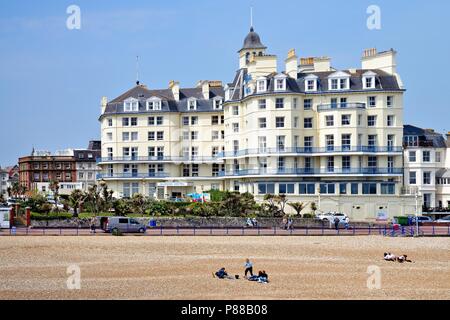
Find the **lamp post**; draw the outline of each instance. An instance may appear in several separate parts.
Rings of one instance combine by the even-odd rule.
[[[416,237],[419,236],[419,232],[418,215],[418,189],[416,189],[415,192],[415,208],[416,206],[415,214],[416,230]]]

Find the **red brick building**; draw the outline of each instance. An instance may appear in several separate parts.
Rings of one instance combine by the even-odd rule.
[[[37,185],[36,184],[40,182],[50,182],[55,180],[59,182],[76,182],[77,175],[76,174],[76,167],[74,155],[51,155],[48,153],[37,152],[33,151],[31,156],[26,156],[19,159],[19,181],[22,186],[26,187],[27,191],[35,190]]]

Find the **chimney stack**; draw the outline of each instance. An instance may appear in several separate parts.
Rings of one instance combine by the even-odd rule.
[[[179,82],[177,81],[171,80],[169,83],[169,89],[171,89],[173,95],[175,100],[178,101],[180,100],[180,89]]]
[[[396,74],[396,50],[392,49],[382,52],[377,52],[377,49],[372,48],[364,50],[362,60],[362,69],[366,70],[370,70],[377,69],[384,71],[391,75]]]
[[[108,101],[107,97],[105,96],[103,96],[101,100],[101,114],[104,114],[105,112]]]
[[[205,100],[206,98],[206,100],[210,99],[210,85],[208,80],[202,80],[198,82],[197,87],[201,87],[202,91],[202,94]]]
[[[285,60],[286,68],[286,73],[292,78],[297,79],[298,67],[297,61],[298,59],[295,52],[295,49],[291,49],[288,53],[287,59]]]

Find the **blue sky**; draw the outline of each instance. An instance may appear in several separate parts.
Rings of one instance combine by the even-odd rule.
[[[393,48],[398,51],[398,70],[407,89],[404,114],[405,122],[443,132],[450,130],[447,94],[450,87],[450,2],[446,0],[412,1],[403,0],[289,1],[244,0],[141,1],[135,0],[121,1],[91,0],[53,1],[49,0],[31,1],[0,1],[0,166],[16,163],[18,157],[29,154],[32,148],[54,151],[69,147],[81,148],[87,146],[88,140],[99,138],[99,105],[102,95],[112,99],[132,87],[135,80],[135,56],[140,55],[140,80],[151,88],[166,88],[171,79],[179,80],[183,87],[194,86],[200,79],[231,81],[238,64],[237,53],[249,28],[249,7],[254,6],[254,25],[269,53],[278,55],[283,61],[289,49],[295,47],[299,56],[326,55],[332,57],[332,66],[341,69],[360,66],[360,59],[363,49],[373,47],[383,50]],[[67,7],[74,4],[81,8],[81,30],[66,29]],[[367,30],[367,7],[374,4],[381,8],[381,30]]]

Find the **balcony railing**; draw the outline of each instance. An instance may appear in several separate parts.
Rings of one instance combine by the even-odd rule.
[[[134,157],[130,156],[124,157],[106,157],[97,159],[97,163],[108,162],[167,162],[171,161],[175,162],[192,161],[219,161],[221,160],[218,156],[162,156]]]
[[[156,172],[152,173],[148,172],[150,173],[117,173],[113,174],[103,173],[97,174],[97,180],[106,179],[137,179],[142,178],[140,179],[147,178],[162,178],[169,177],[169,173],[165,172]]]
[[[317,110],[320,111],[330,110],[339,109],[364,109],[366,108],[366,104],[364,103],[336,103],[334,104],[322,104],[318,105]]]
[[[403,168],[348,168],[350,169],[338,168],[331,169],[325,168],[295,168],[273,169],[266,169],[262,168],[260,169],[248,169],[234,170],[223,172],[221,172],[221,175],[228,176],[236,176],[259,175],[318,175],[322,174],[349,175],[355,174],[374,175],[398,175],[403,173]]]
[[[219,153],[218,158],[237,157],[250,155],[273,154],[303,154],[326,153],[340,153],[353,152],[376,153],[385,153],[392,152],[397,153],[402,152],[402,147],[395,147],[387,146],[383,147],[375,146],[330,146],[326,147],[305,147],[283,148],[264,148],[246,149],[235,151],[228,151]]]

